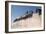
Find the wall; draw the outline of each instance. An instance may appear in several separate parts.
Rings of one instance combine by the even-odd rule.
[[[33,14],[33,16],[29,18],[23,19],[19,21],[17,21],[12,23],[12,28],[15,28],[13,29],[18,28],[38,28],[39,27],[40,29],[41,25],[41,14],[40,16],[36,13],[37,14]]]

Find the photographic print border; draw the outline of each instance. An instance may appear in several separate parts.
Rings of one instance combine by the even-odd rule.
[[[5,1],[5,32],[8,33],[14,33],[25,32],[30,32],[41,31],[45,31],[45,3],[35,2],[28,2],[16,1]],[[16,3],[26,3],[30,4],[28,3],[33,4],[43,4],[44,6],[44,29],[42,30],[34,30],[30,31],[32,30],[26,31],[17,31],[11,32],[7,31],[9,30],[8,26],[9,28],[8,23],[9,18],[8,20],[9,15],[8,4],[9,2],[13,3],[11,2]]]

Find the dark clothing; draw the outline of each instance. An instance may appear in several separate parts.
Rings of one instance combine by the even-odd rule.
[[[41,9],[36,9],[36,13],[40,13],[38,14],[41,15]]]

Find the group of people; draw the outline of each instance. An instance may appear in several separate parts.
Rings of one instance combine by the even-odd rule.
[[[41,15],[41,9],[36,9],[35,13],[38,13],[38,15]],[[27,10],[26,14],[32,16],[34,12],[33,11],[29,11],[29,13]]]

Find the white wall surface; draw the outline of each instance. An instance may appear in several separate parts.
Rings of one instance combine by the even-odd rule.
[[[0,34],[7,34],[5,33],[5,2],[6,0],[0,0]],[[8,33],[8,34],[46,34],[46,31],[41,31],[42,32]],[[46,3],[46,0],[14,0],[14,1],[43,2]],[[46,12],[45,12],[45,17],[46,17]],[[45,23],[45,27],[46,27],[46,23]],[[46,4],[45,5],[46,6]],[[46,8],[46,7],[45,8]],[[46,11],[46,10],[45,10]],[[46,18],[45,19],[46,19]],[[45,30],[46,30],[46,29]]]
[[[33,28],[31,29],[36,28],[37,31],[37,28],[40,28],[42,23],[41,20],[41,16],[40,16],[37,14],[33,14],[33,16],[24,20],[25,19],[15,22],[12,23],[12,28],[15,28],[13,29],[18,28]]]

